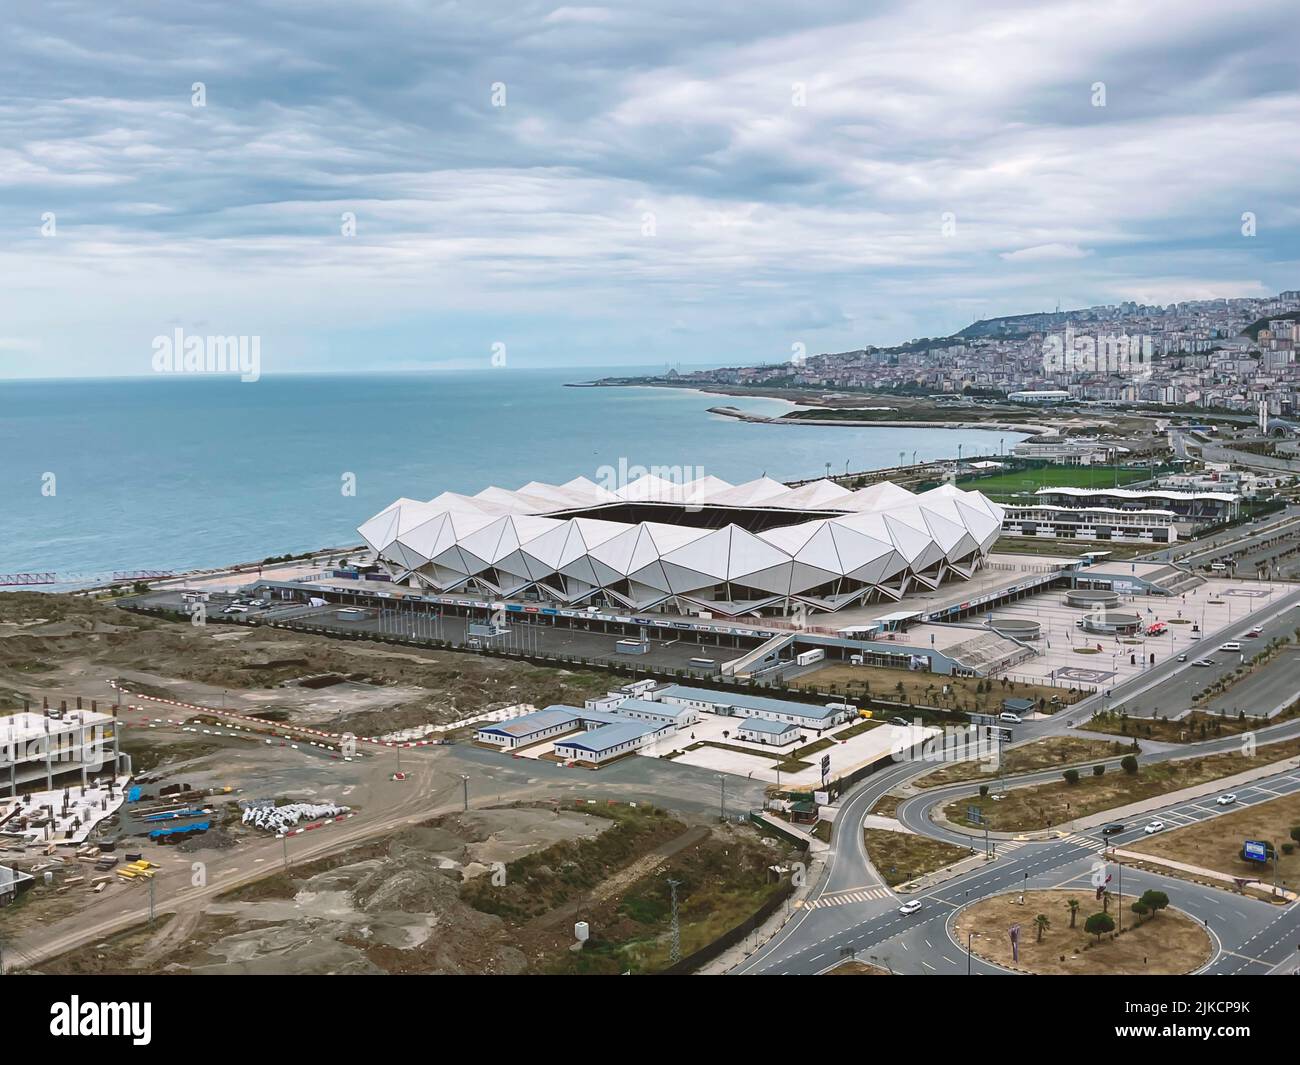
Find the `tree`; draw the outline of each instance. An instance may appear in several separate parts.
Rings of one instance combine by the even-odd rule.
[[[985,784],[981,784],[979,788],[979,793],[982,798],[987,797],[989,790],[989,785]]]
[[[1289,835],[1291,839],[1300,844],[1300,825],[1291,827]]]
[[[1077,898],[1069,898],[1066,904],[1070,913],[1070,928],[1074,929],[1076,925],[1075,923],[1080,904]]]
[[[1035,918],[1035,924],[1037,931],[1037,942],[1041,943],[1044,931],[1050,927],[1050,921],[1047,915],[1039,913]]]
[[[1130,754],[1125,756],[1121,761],[1121,767],[1126,774],[1131,775],[1136,775],[1138,771],[1138,762],[1136,757]]]
[[[1130,911],[1137,915],[1140,926],[1142,918],[1151,912],[1148,906],[1140,900],[1136,900],[1130,907]]]
[[[1076,785],[1079,781],[1080,777],[1079,770],[1072,768],[1064,771],[1063,777],[1068,785]]]
[[[1168,907],[1169,903],[1169,899],[1166,893],[1152,889],[1144,892],[1139,900],[1154,916],[1158,911]]]
[[[1099,912],[1087,917],[1085,924],[1085,932],[1096,935],[1098,944],[1102,935],[1114,931],[1115,923],[1107,913]]]

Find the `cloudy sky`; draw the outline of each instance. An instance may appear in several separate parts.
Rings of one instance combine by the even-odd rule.
[[[154,337],[175,331],[261,337],[263,372],[487,366],[497,343],[513,365],[628,365],[779,361],[799,342],[811,353],[948,333],[984,316],[1099,303],[1263,294],[1300,286],[1300,27],[1291,1],[1240,6],[1205,2],[914,3],[652,0],[606,6],[401,0],[169,0],[168,4],[49,0],[9,9],[0,88],[0,377],[148,374]],[[1257,236],[1242,236],[1242,212],[1255,212]]]

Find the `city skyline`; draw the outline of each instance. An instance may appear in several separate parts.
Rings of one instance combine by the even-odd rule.
[[[498,15],[384,5],[369,12],[364,36],[341,5],[326,5],[288,41],[276,6],[251,2],[217,10],[183,4],[122,20],[77,2],[20,15],[0,112],[7,164],[0,190],[10,282],[0,300],[0,378],[150,375],[153,340],[176,331],[260,339],[261,373],[551,366],[740,365],[782,361],[798,343],[812,355],[950,334],[981,318],[1119,303],[1266,296],[1295,286],[1298,213],[1286,200],[1300,170],[1291,22],[1283,5],[1260,5],[1249,22],[1207,6],[1041,10],[1014,2],[970,13],[953,4],[885,5],[866,16],[843,4],[794,13],[773,6],[697,9],[672,3],[633,13],[609,7],[530,7]]]

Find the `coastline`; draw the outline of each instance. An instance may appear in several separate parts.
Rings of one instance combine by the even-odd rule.
[[[727,404],[708,408],[707,413],[751,423],[790,426],[840,426],[854,428],[934,428],[1012,432],[1033,436],[1053,432],[1052,426],[1043,423],[1021,422],[1000,419],[987,421],[945,420],[921,416],[908,418],[906,406],[893,408],[899,417],[887,420],[838,418],[829,419],[774,417],[749,411]],[[792,410],[839,410],[869,409],[868,400],[898,400],[894,397],[868,395],[856,398],[839,393],[833,396],[823,393],[804,396],[798,389],[746,389],[724,386],[710,388],[633,380],[623,381],[608,380],[580,383],[568,383],[565,387],[618,388],[657,388],[706,396],[717,396],[740,399],[758,399],[786,403]]]
[[[774,418],[749,412],[730,406],[709,407],[708,413],[748,422],[785,426],[819,426],[867,428],[924,428],[986,430],[1022,433],[1033,436],[1051,431],[1048,426],[1002,422],[941,421],[921,419],[887,420],[863,420],[843,418],[829,419],[804,419]]]

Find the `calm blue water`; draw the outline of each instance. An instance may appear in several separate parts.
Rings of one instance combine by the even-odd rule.
[[[532,479],[558,482],[620,464],[694,467],[736,483],[765,473],[781,480],[822,475],[828,461],[836,471],[890,466],[905,457],[932,458],[995,452],[1023,437],[994,431],[917,429],[783,428],[746,424],[704,413],[707,407],[730,403],[767,414],[790,409],[779,401],[728,398],[660,389],[565,388],[564,383],[602,375],[600,371],[502,369],[475,372],[353,376],[265,377],[253,384],[225,378],[174,377],[130,380],[0,382],[0,573],[39,571],[78,573],[202,567],[354,542],[356,525],[400,496],[426,500],[444,489],[472,493],[493,484],[514,488]],[[356,474],[355,496],[341,493],[343,474]],[[54,474],[54,495],[42,494],[45,474]]]

